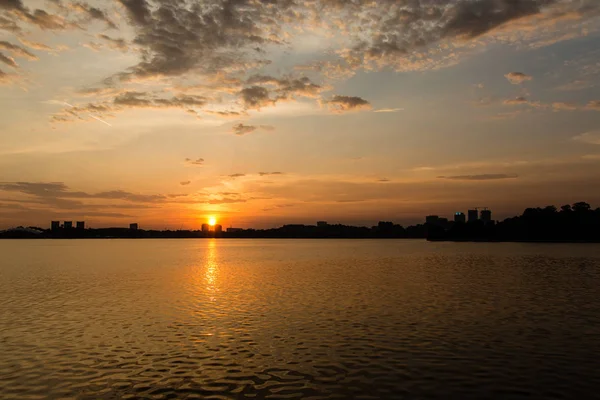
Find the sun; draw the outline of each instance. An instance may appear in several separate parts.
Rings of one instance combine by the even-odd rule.
[[[215,226],[217,221],[216,222],[216,218],[211,216],[212,217],[210,217],[208,222],[210,226]]]

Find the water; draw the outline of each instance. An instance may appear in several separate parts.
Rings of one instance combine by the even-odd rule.
[[[600,245],[430,243],[404,240],[65,240],[14,241],[0,240],[0,397],[9,399],[76,398],[82,399],[253,398],[285,399],[298,398],[589,398],[600,395]]]

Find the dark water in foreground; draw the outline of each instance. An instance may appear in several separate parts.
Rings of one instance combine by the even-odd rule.
[[[263,240],[177,240],[16,241],[0,240],[0,397],[13,399],[42,398],[143,398],[154,399],[179,398],[316,398],[589,398],[600,395],[600,245],[427,243],[423,241]]]

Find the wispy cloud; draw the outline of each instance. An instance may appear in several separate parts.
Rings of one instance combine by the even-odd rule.
[[[453,180],[470,181],[479,181],[494,180],[513,179],[518,178],[518,175],[512,174],[480,174],[478,175],[465,175],[443,176],[438,176],[439,179]]]
[[[600,145],[600,131],[589,131],[591,132],[586,132],[575,136],[574,135],[573,140],[580,142],[591,144]]]
[[[533,79],[533,77],[524,73],[520,72],[511,72],[505,75],[505,76],[509,81],[512,84],[517,85]]]
[[[373,111],[373,112],[378,113],[393,113],[401,111],[404,111],[404,108],[381,108],[383,109],[378,109]]]
[[[185,161],[186,164],[197,166],[201,166],[204,164],[205,160],[202,158],[190,159],[192,158],[186,158]]]

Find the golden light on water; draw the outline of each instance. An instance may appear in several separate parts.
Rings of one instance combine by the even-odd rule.
[[[216,218],[214,216],[210,216],[212,217],[209,217],[209,222],[208,222],[210,226],[215,226],[217,222]]]

